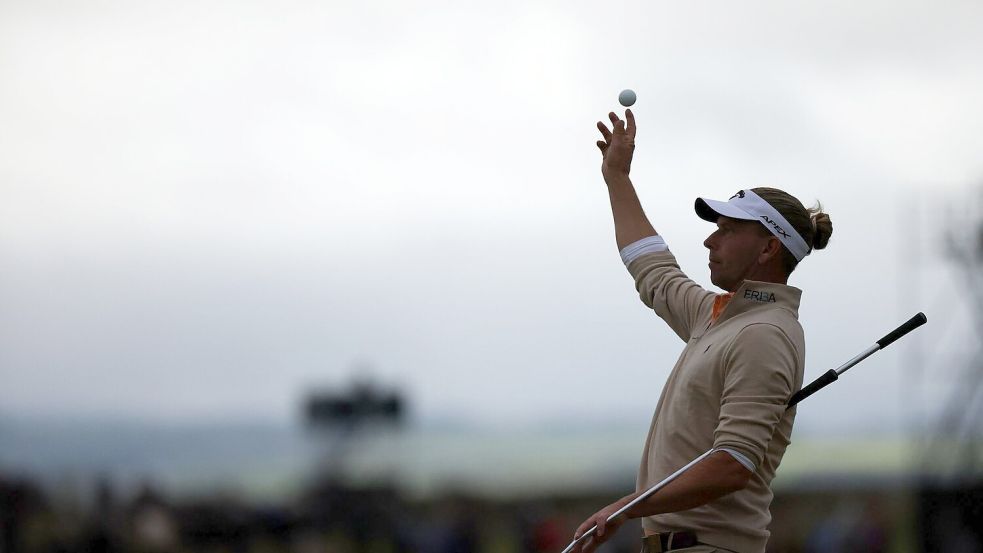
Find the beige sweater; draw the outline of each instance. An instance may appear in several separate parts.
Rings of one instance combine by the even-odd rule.
[[[663,319],[686,344],[661,393],[646,442],[637,483],[638,491],[645,490],[712,447],[733,449],[745,455],[756,467],[748,486],[743,489],[695,509],[643,518],[643,527],[650,531],[692,530],[701,542],[743,553],[764,552],[769,534],[771,492],[770,485],[790,439],[795,411],[784,409],[790,395],[801,387],[804,368],[804,335],[796,315],[802,291],[786,285],[745,280],[716,320],[710,324],[715,295],[690,280],[679,268],[672,253],[665,252],[643,254],[628,265],[643,302]]]

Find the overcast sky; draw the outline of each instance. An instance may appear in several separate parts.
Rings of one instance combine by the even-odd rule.
[[[804,291],[800,315],[807,334],[807,381],[843,362],[920,309],[932,321],[917,337],[877,355],[811,402],[811,419],[845,431],[861,420],[897,425],[940,406],[963,362],[978,347],[959,274],[947,268],[940,240],[945,206],[967,202],[983,179],[983,4],[976,2],[405,2],[110,0],[87,2],[0,0],[0,413],[29,416],[125,416],[168,421],[250,418],[293,420],[307,386],[343,386],[366,369],[379,382],[405,389],[417,416],[494,424],[648,418],[682,343],[640,302],[618,257],[596,147],[595,122],[616,106],[620,89],[636,89],[639,132],[633,177],[651,219],[693,279],[709,286],[703,238],[713,229],[691,211],[696,195],[725,199],[742,187],[775,186],[825,206],[835,225],[829,248],[806,259],[790,280]]]

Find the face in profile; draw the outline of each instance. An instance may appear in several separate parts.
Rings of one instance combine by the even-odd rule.
[[[745,279],[753,278],[759,267],[758,260],[772,238],[759,222],[741,220],[720,216],[717,220],[717,229],[704,240],[704,246],[709,249],[709,263],[711,283],[722,289],[731,292],[735,291]]]

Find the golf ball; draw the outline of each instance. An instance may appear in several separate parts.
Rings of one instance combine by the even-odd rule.
[[[636,101],[637,97],[634,91],[630,89],[624,89],[619,95],[619,100],[620,104],[626,107],[632,106]]]

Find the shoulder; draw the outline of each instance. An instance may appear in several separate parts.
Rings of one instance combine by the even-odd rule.
[[[735,333],[726,353],[727,365],[768,365],[776,363],[780,365],[800,365],[804,359],[804,341],[801,327],[795,319],[790,320],[775,320],[750,322],[744,325]]]
[[[736,334],[739,339],[756,339],[783,338],[793,345],[798,349],[804,349],[804,331],[798,319],[796,312],[784,307],[777,306],[772,308],[759,310],[746,320]]]
[[[774,320],[760,321],[750,322],[742,326],[737,332],[735,336],[735,343],[748,342],[768,341],[777,340],[793,343],[792,335],[801,334],[801,327],[796,320],[795,325],[788,324],[788,321]]]

